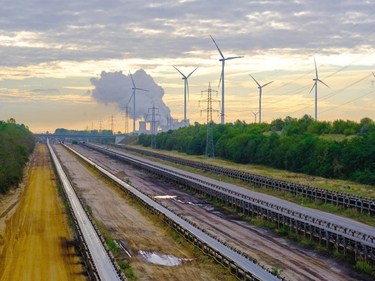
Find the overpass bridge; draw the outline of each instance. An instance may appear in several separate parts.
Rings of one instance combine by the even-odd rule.
[[[117,144],[120,143],[123,139],[132,134],[89,134],[79,133],[75,134],[69,133],[65,133],[67,134],[34,134],[35,137],[39,137],[45,140],[48,138],[52,139],[54,138],[60,141],[71,140],[75,140],[78,142],[88,142],[93,141],[98,142],[113,143]]]

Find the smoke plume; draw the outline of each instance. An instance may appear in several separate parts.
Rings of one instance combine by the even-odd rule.
[[[121,111],[124,111],[125,107],[129,106],[133,112],[133,101],[132,97],[133,89],[132,91],[133,86],[130,75],[124,75],[122,71],[116,72],[108,72],[102,71],[99,79],[95,78],[90,79],[91,84],[96,87],[92,91],[92,97],[99,102],[104,104],[115,103]],[[142,68],[132,75],[135,84],[137,88],[141,88],[150,91],[148,92],[137,90],[135,94],[136,98],[135,113],[136,119],[140,118],[144,119],[146,115],[152,113],[147,109],[152,108],[153,104],[159,109],[160,119],[160,125],[164,126],[167,125],[167,119],[170,115],[170,108],[164,103],[162,99],[164,95],[164,89],[156,84],[152,77],[146,73]],[[133,117],[133,113],[130,116]]]

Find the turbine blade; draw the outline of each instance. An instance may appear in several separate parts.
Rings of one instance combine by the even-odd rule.
[[[221,82],[222,78],[224,69],[223,68],[221,73],[219,82],[218,87],[219,89]]]
[[[216,42],[211,35],[210,36],[217,48],[222,58],[225,59],[221,51]]]
[[[139,90],[149,92],[148,90],[140,88],[133,88],[133,90]]]
[[[132,77],[132,73],[131,75],[130,70],[129,72],[130,76],[132,81],[133,87],[136,88],[133,78]]]
[[[237,59],[238,58],[242,58],[245,56],[237,56],[233,57],[223,58],[226,60]]]
[[[185,78],[188,78],[195,72],[198,67],[197,67]]]
[[[258,86],[261,87],[261,86],[254,77],[250,74],[249,74],[251,78],[255,81]]]
[[[375,73],[373,71],[372,73],[375,78]]]
[[[316,79],[318,79],[318,74],[316,62],[315,57],[314,55],[314,60],[316,75]]]
[[[272,83],[273,82],[275,81],[270,81],[272,82],[269,82],[265,84],[262,86],[260,87],[264,87]]]
[[[312,88],[311,89],[309,93],[310,94],[314,88],[315,86],[316,88],[316,82],[317,84],[316,80],[315,83],[314,83]]]
[[[188,96],[188,102],[189,100],[189,88],[188,79],[186,79],[187,92]]]
[[[329,88],[331,88],[321,80],[319,79],[316,80],[320,82],[323,84]]]
[[[135,94],[135,89],[133,89],[133,92],[127,104],[128,105],[132,99]]]
[[[185,79],[187,77],[179,70],[174,66],[173,66]]]
[[[218,87],[219,89],[221,82],[222,76],[220,76]]]

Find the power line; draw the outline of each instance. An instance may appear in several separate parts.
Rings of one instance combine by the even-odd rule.
[[[372,76],[372,74],[370,74],[366,76],[340,89],[335,91],[332,93],[327,95],[320,98],[318,99],[322,101],[332,97],[338,94],[339,93],[340,93],[349,88],[352,86],[353,86]]]
[[[270,93],[288,85],[289,85],[303,78],[312,72],[314,71],[312,70],[312,71],[308,72],[297,78],[280,86],[268,91],[268,93]],[[350,64],[343,67],[323,79],[326,79],[335,75],[345,69],[349,67],[355,62],[359,60],[364,56],[368,56],[368,54],[366,54],[352,61]],[[349,47],[347,48],[349,49],[353,48],[355,46],[366,39],[375,32],[375,29],[370,32],[363,38],[357,41]],[[353,26],[349,29],[343,32],[349,32],[361,23],[367,19],[375,13],[375,11],[373,11],[365,17],[359,22]],[[335,38],[329,42],[324,46],[315,51],[314,54],[316,54],[327,47],[328,46],[330,46],[333,42],[338,40],[338,38]],[[288,94],[288,91],[287,93],[279,94],[281,95]],[[374,52],[370,54],[371,56]]]
[[[334,107],[321,112],[319,113],[321,114],[337,108],[352,102],[364,97],[371,94],[375,92],[375,90],[373,90],[363,95],[349,101]]]

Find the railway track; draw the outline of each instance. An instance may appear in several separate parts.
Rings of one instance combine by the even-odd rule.
[[[301,196],[313,200],[319,200],[325,203],[343,207],[344,208],[355,209],[361,213],[366,212],[374,217],[375,213],[375,199],[373,198],[358,196],[343,192],[337,192],[311,186],[284,181],[236,170],[203,163],[199,162],[166,155],[160,153],[148,151],[120,145],[108,144],[111,146],[142,155],[150,156],[156,158],[174,163],[199,169],[205,171],[213,172],[214,173],[239,180],[256,185],[266,187],[272,189],[289,193],[295,196]]]
[[[131,186],[113,174],[90,159],[84,156],[68,146],[64,146],[74,153],[110,180],[118,185],[123,190],[139,200],[150,211],[158,215],[162,215],[164,222],[181,234],[185,237],[185,239],[192,243],[208,255],[212,256],[215,260],[226,267],[230,268],[231,272],[240,280],[281,280],[255,263],[248,257],[230,248],[222,243],[213,236],[208,234],[202,229],[197,228],[194,224],[176,214],[172,211],[156,202],[155,200],[137,189]]]
[[[354,252],[356,258],[361,258],[367,261],[368,259],[375,260],[375,228],[344,218],[316,210],[306,208],[286,201],[262,194],[258,193],[236,186],[214,180],[165,165],[131,155],[89,144],[84,144],[88,147],[94,149],[114,158],[128,163],[182,186],[187,189],[206,196],[211,199],[215,198],[222,202],[226,202],[230,204],[240,212],[253,216],[258,216],[268,220],[274,222],[280,226],[285,225],[289,226],[290,230],[302,234],[311,239],[324,243],[327,247],[332,246],[339,250]]]
[[[60,180],[72,214],[74,218],[75,226],[77,229],[77,233],[85,263],[87,268],[90,280],[114,281],[119,280],[119,281],[124,280],[119,271],[119,268],[114,265],[113,261],[107,252],[103,244],[103,242],[82,205],[75,191],[57,157],[47,139],[47,144],[55,167]]]

